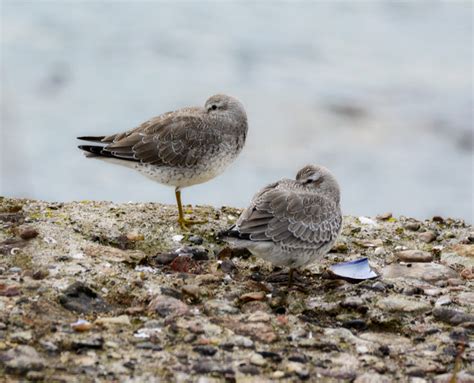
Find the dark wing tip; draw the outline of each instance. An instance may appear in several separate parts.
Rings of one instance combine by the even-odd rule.
[[[106,137],[104,136],[80,136],[82,137],[77,137],[77,139],[87,141],[96,142],[100,142]]]
[[[103,147],[102,146],[86,145],[81,145],[77,147],[82,150],[95,156],[112,157],[112,156],[110,153],[103,151]]]
[[[241,233],[236,227],[235,225],[234,225],[229,228],[225,230],[219,232],[216,237],[219,240],[225,240],[225,238],[249,239],[250,239],[250,235],[245,233]]]

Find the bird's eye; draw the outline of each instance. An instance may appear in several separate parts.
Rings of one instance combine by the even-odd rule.
[[[217,109],[217,105],[213,104],[211,107],[212,110],[216,110]]]

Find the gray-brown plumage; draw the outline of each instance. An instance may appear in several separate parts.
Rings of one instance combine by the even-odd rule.
[[[163,184],[174,186],[179,212],[179,223],[183,227],[192,222],[184,219],[181,201],[181,188],[205,182],[220,174],[237,156],[244,146],[248,127],[246,114],[243,106],[237,99],[224,95],[214,95],[208,99],[203,107],[192,107],[166,113],[151,119],[132,130],[108,136],[85,136],[78,139],[96,142],[103,145],[82,145],[78,147],[87,152],[87,156],[133,168],[150,178]]]
[[[251,253],[271,262],[276,265],[290,268],[290,282],[292,270],[316,261],[322,257],[330,250],[340,232],[342,224],[342,217],[340,207],[340,191],[337,181],[329,170],[321,166],[309,165],[301,169],[297,174],[295,180],[284,179],[266,186],[254,196],[249,207],[242,214],[235,225],[221,235],[226,240],[236,246],[248,248]]]

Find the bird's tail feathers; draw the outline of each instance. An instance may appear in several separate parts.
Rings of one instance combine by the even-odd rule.
[[[102,146],[88,145],[81,145],[77,147],[86,152],[86,156],[89,157],[113,157],[111,153],[104,151]]]

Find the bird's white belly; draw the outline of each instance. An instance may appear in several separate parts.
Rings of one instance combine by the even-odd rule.
[[[157,182],[170,186],[178,187],[182,188],[206,182],[223,172],[228,165],[235,159],[236,155],[226,155],[224,156],[218,156],[213,159],[213,161],[195,168],[182,168],[166,166],[157,166],[145,164],[136,164],[135,169],[145,176]]]
[[[316,250],[309,247],[294,248],[290,249],[286,248],[280,244],[276,244],[272,242],[262,242],[240,241],[239,245],[245,247],[254,255],[281,267],[285,267],[296,268],[310,264],[322,258],[331,248],[335,241],[334,240],[325,245],[321,248]]]

